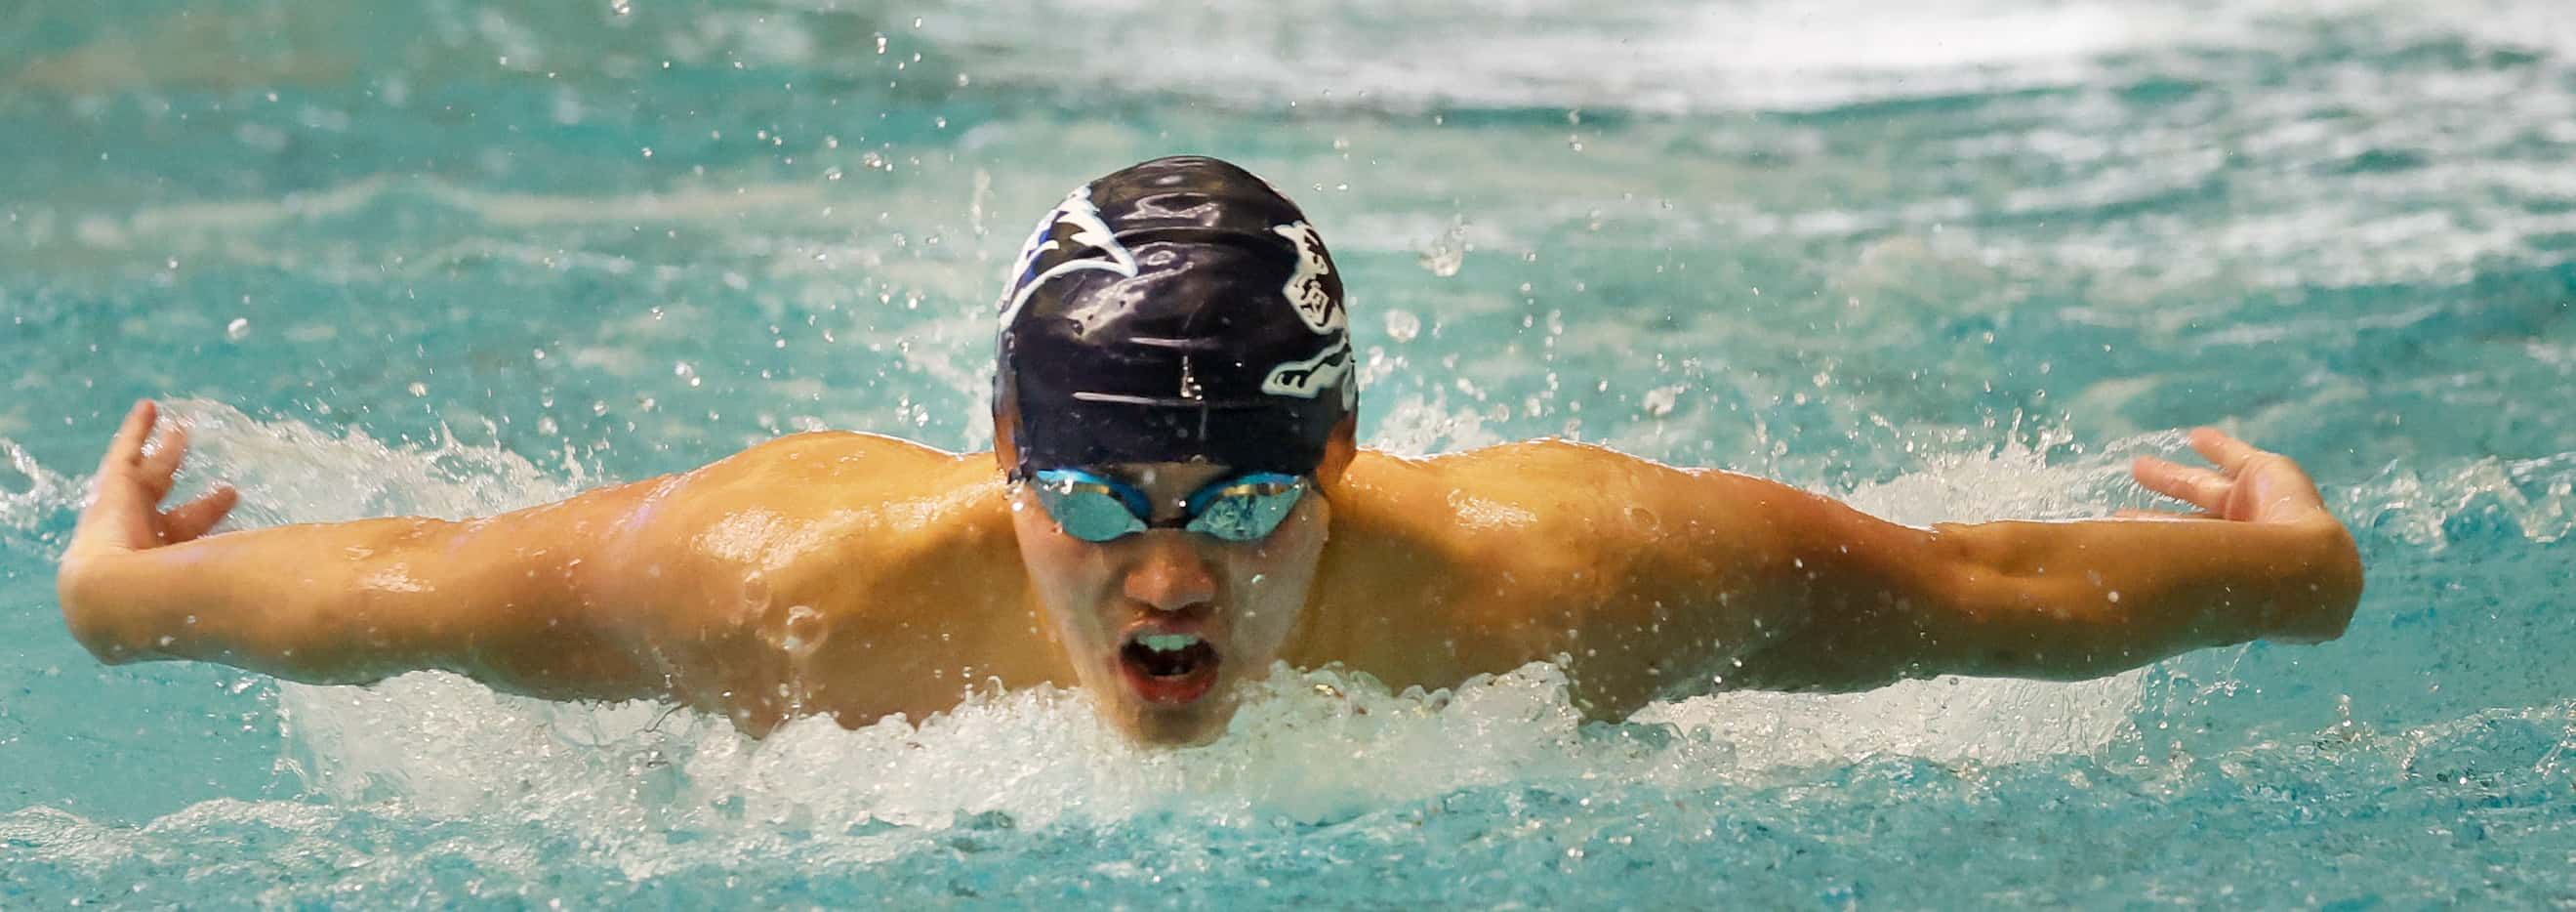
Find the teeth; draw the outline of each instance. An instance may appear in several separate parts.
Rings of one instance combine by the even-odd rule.
[[[1166,635],[1148,635],[1139,638],[1139,642],[1151,650],[1162,652],[1175,652],[1189,648],[1200,641],[1199,636],[1186,634],[1168,634]]]

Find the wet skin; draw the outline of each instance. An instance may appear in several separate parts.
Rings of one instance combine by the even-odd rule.
[[[1319,494],[1302,498],[1289,518],[1266,538],[1241,544],[1172,528],[1151,529],[1102,544],[1083,541],[1061,532],[1026,485],[1007,492],[1021,563],[1082,686],[1091,693],[1104,718],[1143,741],[1154,743],[1198,743],[1220,735],[1233,712],[1239,683],[1263,678],[1290,643],[1330,528],[1331,504]],[[1216,657],[1217,684],[1195,700],[1157,701],[1129,675],[1125,646],[1135,637],[1154,634],[1201,636]],[[1233,474],[1227,467],[1206,464],[1158,463],[1099,468],[1150,496],[1159,520],[1182,516],[1181,504],[1191,493]]]
[[[1853,690],[1935,673],[2074,679],[2111,673],[2183,651],[2259,638],[2312,643],[2341,634],[2359,597],[2362,571],[2350,538],[2294,462],[2204,428],[2192,440],[2214,469],[2141,458],[2138,480],[2200,511],[2077,522],[2004,522],[1912,528],[1876,520],[1829,499],[1730,472],[1673,469],[1597,447],[1543,440],[1418,461],[1357,449],[1344,426],[1311,493],[1271,538],[1243,545],[1165,529],[1094,545],[1065,536],[987,454],[950,454],[892,438],[850,433],[795,434],[692,472],[587,492],[559,503],[463,523],[407,517],[207,534],[233,503],[228,491],[162,512],[186,439],[174,429],[147,448],[155,411],[141,403],[112,442],[57,580],[68,627],[103,662],[200,658],[305,681],[355,684],[425,667],[464,673],[501,689],[558,699],[664,698],[729,717],[754,736],[802,714],[828,714],[847,726],[945,711],[970,692],[1054,684],[1088,691],[1106,721],[1145,744],[1197,744],[1223,733],[1242,681],[1265,677],[1273,660],[1304,668],[1338,663],[1396,686],[1446,687],[1539,660],[1560,660],[1585,711],[1618,718],[1654,699],[1730,688]],[[1184,703],[1157,702],[1124,673],[1122,653],[1139,631],[1200,634],[1218,654],[1219,685]],[[1220,465],[1104,466],[1166,505],[1226,472]]]

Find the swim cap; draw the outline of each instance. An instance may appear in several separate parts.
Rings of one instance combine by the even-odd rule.
[[[1079,187],[1040,222],[1014,265],[1001,305],[995,414],[1016,415],[1014,480],[1040,469],[1126,462],[1214,462],[1237,470],[1311,474],[1321,462],[1331,430],[1355,408],[1357,391],[1341,283],[1326,250],[1297,207],[1259,177],[1211,158],[1176,157],[1144,162]]]

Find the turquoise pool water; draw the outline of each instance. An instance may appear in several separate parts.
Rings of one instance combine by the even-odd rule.
[[[1901,12],[1864,4],[1519,2],[1465,16],[1437,3],[1296,0],[1248,19],[1134,2],[401,4],[233,0],[0,9],[0,782],[0,904],[484,906],[993,904],[1869,908],[2090,905],[2570,907],[2576,898],[2576,623],[2568,617],[2575,479],[2576,27],[2551,4],[1940,2]],[[2083,685],[1937,680],[1844,698],[1731,695],[1653,707],[1628,725],[1578,725],[1544,665],[1442,694],[1388,694],[1363,679],[1282,672],[1224,742],[1187,755],[1138,754],[1099,729],[1073,693],[1020,693],[854,733],[803,723],[755,745],[717,722],[652,706],[545,706],[431,674],[364,689],[303,687],[199,664],[99,668],[62,632],[50,576],[100,444],[133,397],[168,397],[202,438],[184,484],[236,481],[248,526],[404,512],[467,516],[692,466],[800,427],[859,428],[979,448],[997,275],[1034,216],[1087,176],[1175,151],[1227,155],[1289,189],[1333,243],[1352,293],[1369,438],[1414,453],[1559,433],[1674,462],[1760,471],[1906,521],[2092,515],[2145,500],[2122,476],[2130,454],[2178,452],[2177,427],[2214,422],[2303,460],[2361,541],[2371,587],[2347,638],[2324,647],[2234,647]]]

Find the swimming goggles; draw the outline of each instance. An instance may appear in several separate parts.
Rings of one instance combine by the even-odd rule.
[[[1195,492],[1184,501],[1185,519],[1155,523],[1149,496],[1130,485],[1078,469],[1051,469],[1034,472],[1032,487],[1041,506],[1065,533],[1086,542],[1104,543],[1150,528],[1178,528],[1230,542],[1250,542],[1266,537],[1287,518],[1308,488],[1303,477],[1269,472],[1248,474],[1218,481]]]

